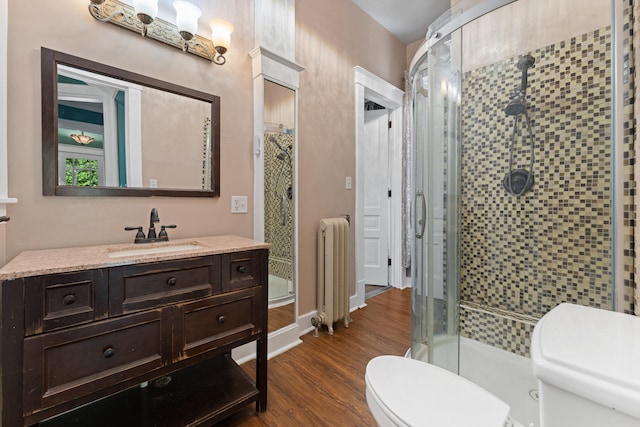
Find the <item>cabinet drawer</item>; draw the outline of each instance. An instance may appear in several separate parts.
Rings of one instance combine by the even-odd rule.
[[[258,285],[263,280],[260,276],[261,272],[261,251],[251,251],[249,252],[242,252],[226,254],[222,255],[222,283],[224,291],[246,288]]]
[[[261,306],[261,288],[253,288],[235,292],[231,292],[186,304],[177,307],[178,313],[174,319],[174,344],[177,359],[182,359],[206,352],[252,336],[260,332]]]
[[[56,274],[42,277],[34,277],[25,279],[25,335],[28,336],[61,328],[93,321],[107,316],[108,294],[106,275],[104,270],[89,270],[75,273]]]
[[[123,314],[146,309],[158,307],[168,304],[209,296],[220,292],[220,257],[213,256],[187,260],[166,262],[119,267],[111,270],[109,281],[110,307],[109,311],[111,315]]]
[[[29,415],[42,408],[62,403],[74,398],[109,387],[132,377],[138,376],[169,363],[171,359],[171,328],[162,326],[171,322],[171,308],[149,311],[117,319],[104,321],[40,335],[26,339],[24,345],[24,415]]]

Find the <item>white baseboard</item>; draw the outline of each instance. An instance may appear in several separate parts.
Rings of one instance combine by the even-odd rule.
[[[267,360],[277,356],[302,343],[299,338],[300,334],[298,325],[293,324],[268,334]],[[242,346],[232,349],[232,358],[240,365],[256,358],[256,342],[251,342]]]
[[[301,336],[313,331],[315,328],[311,323],[311,319],[317,316],[317,311],[314,310],[299,317],[297,324],[292,324],[269,334],[268,337],[268,354],[267,358],[270,359],[287,351],[302,343]],[[255,350],[256,346],[255,342],[251,342],[232,350],[232,358],[239,364],[243,364],[256,358]],[[350,298],[350,312],[366,307],[363,297],[355,295]]]

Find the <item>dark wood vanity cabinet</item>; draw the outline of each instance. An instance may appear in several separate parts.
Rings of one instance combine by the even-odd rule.
[[[267,290],[267,248],[176,260],[142,263],[6,280],[2,284],[2,425],[6,427],[35,425],[50,426],[183,426],[211,425],[232,413],[254,402],[258,411],[266,410],[266,388]],[[256,345],[256,370],[254,378],[248,375],[229,357],[232,348],[254,341]]]

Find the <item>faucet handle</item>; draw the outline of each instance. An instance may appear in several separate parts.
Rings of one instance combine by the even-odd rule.
[[[124,229],[124,230],[129,231],[137,230],[136,237],[135,235],[135,240],[138,241],[140,239],[144,239],[145,237],[142,226],[126,226]]]
[[[171,228],[173,229],[177,227],[177,225],[173,224],[171,225],[161,225],[161,229],[159,233],[158,238],[166,238],[168,241],[168,235],[166,231],[166,228]]]

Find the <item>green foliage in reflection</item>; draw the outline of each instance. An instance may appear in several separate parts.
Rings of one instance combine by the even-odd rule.
[[[83,186],[87,187],[98,186],[98,160],[80,159],[72,159],[66,158],[66,166],[65,175],[66,185],[73,186]]]

